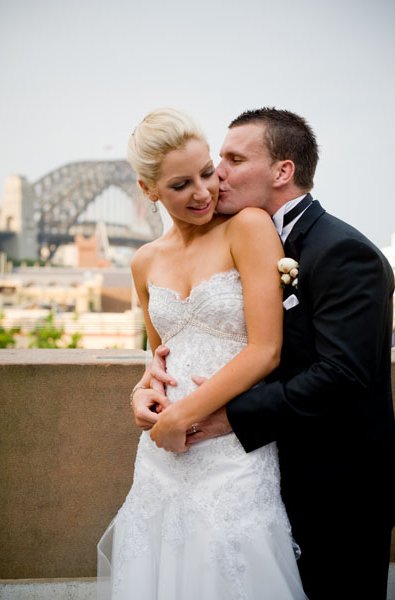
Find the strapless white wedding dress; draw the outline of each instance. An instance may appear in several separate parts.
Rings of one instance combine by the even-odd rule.
[[[233,433],[194,445],[184,454],[173,454],[157,448],[146,432],[142,432],[136,459],[133,485],[123,505],[99,543],[98,596],[100,600],[210,600],[297,600],[305,598],[298,572],[289,523],[280,494],[280,479],[276,443],[271,444],[247,454]],[[237,354],[247,342],[241,282],[237,271],[233,269],[212,276],[195,287],[185,301],[173,290],[150,285],[149,311],[153,324],[170,351],[167,361],[168,372],[178,381],[177,387],[168,389],[168,397],[173,403],[191,392],[195,386],[191,379],[193,374],[209,377]]]

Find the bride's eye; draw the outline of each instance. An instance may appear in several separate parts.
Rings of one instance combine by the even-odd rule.
[[[204,178],[208,178],[212,176],[214,174],[215,170],[213,167],[203,173],[202,175]]]
[[[185,188],[188,182],[187,181],[183,181],[172,185],[171,188],[176,191],[179,191]]]

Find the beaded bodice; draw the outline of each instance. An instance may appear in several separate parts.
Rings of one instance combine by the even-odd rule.
[[[149,309],[151,319],[162,340],[171,349],[167,360],[167,370],[178,382],[177,388],[169,388],[167,392],[170,400],[175,401],[191,392],[194,385],[188,374],[209,377],[234,357],[247,344],[247,335],[244,316],[242,288],[238,271],[233,269],[227,271],[216,273],[193,288],[188,298],[180,299],[179,294],[171,289],[160,287],[153,284],[149,285],[150,296]]]

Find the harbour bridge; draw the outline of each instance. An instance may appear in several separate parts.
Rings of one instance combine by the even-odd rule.
[[[33,183],[29,183],[24,177],[12,176],[6,181],[5,192],[0,210],[0,250],[8,251],[9,255],[21,254],[21,248],[26,246],[29,235],[37,257],[44,256],[49,259],[53,256],[59,246],[73,242],[76,234],[93,235],[96,224],[100,221],[105,222],[110,245],[137,247],[161,234],[162,224],[157,213],[152,213],[149,207],[149,202],[137,190],[135,174],[126,160],[97,161],[92,160],[66,164],[48,173]],[[100,199],[103,212],[99,218],[97,210],[89,215],[89,211]],[[114,219],[114,208],[115,204],[124,206]],[[18,242],[20,247],[16,253]]]

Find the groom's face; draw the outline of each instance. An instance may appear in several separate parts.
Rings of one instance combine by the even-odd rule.
[[[271,158],[264,142],[264,126],[256,124],[246,124],[229,129],[221,149],[221,160],[216,170],[220,180],[220,188],[217,212],[227,214],[233,214],[248,206],[259,207],[265,209],[271,214],[270,208],[275,174],[275,164]]]

